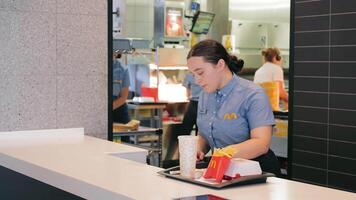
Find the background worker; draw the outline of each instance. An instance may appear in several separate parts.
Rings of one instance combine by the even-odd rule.
[[[264,63],[255,73],[254,78],[254,82],[258,84],[275,81],[278,82],[279,92],[279,98],[284,102],[287,107],[288,105],[288,94],[285,89],[284,78],[284,76],[282,66],[282,60],[279,49],[277,48],[268,48],[262,51],[263,63]]]

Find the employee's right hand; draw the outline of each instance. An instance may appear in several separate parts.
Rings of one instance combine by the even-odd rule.
[[[197,153],[197,161],[200,161],[204,159],[205,153],[202,151],[198,150]]]

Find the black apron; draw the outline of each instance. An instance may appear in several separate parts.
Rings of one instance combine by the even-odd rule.
[[[118,108],[113,111],[113,120],[114,122],[126,124],[127,123],[130,121],[130,117],[129,117],[127,104],[126,103],[122,105]]]
[[[127,104],[126,103],[121,106],[113,111],[113,120],[114,122],[126,124],[127,123],[130,121],[130,117],[129,117]],[[128,136],[122,136],[121,139],[122,142],[130,142],[130,137]]]
[[[279,162],[273,151],[269,149],[269,151],[265,154],[258,157],[252,160],[258,161],[260,164],[262,171],[267,172],[269,172],[275,174],[278,178],[280,175],[280,167]]]

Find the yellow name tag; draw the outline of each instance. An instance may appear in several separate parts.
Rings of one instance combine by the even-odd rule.
[[[226,113],[224,116],[224,120],[229,119],[227,120],[238,119],[238,115],[237,117],[236,113],[232,112],[233,113]]]

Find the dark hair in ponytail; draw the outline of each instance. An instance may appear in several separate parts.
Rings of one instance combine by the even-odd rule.
[[[233,73],[238,74],[236,73],[240,72],[244,65],[244,61],[242,59],[238,59],[236,56],[232,55],[230,55],[230,63],[228,64],[229,68]]]
[[[203,57],[206,62],[214,64],[217,64],[220,59],[223,59],[227,65],[231,72],[237,74],[243,68],[244,62],[242,59],[238,59],[236,56],[232,55],[229,54],[223,46],[223,45],[216,41],[214,40],[208,39],[200,42],[193,46],[189,53],[188,52],[187,60],[188,58],[196,56]]]

